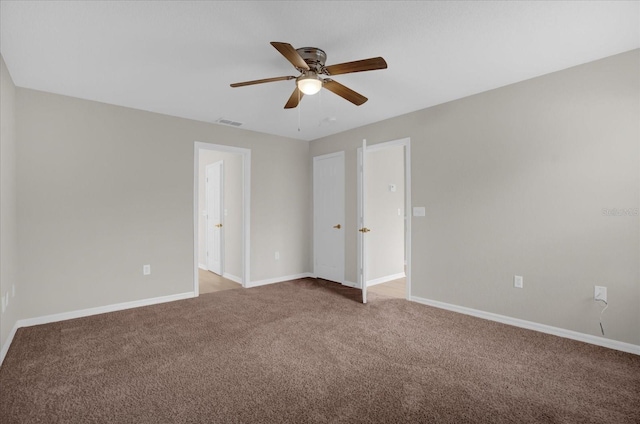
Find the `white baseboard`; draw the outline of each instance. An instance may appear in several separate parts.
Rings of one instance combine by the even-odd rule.
[[[373,286],[379,284],[385,283],[391,281],[401,278],[405,278],[406,276],[405,272],[395,274],[386,276],[367,281],[367,287]]]
[[[223,273],[222,277],[240,284],[242,284],[242,280],[240,277],[227,273]]]
[[[2,363],[16,332],[19,328],[50,323],[100,314],[151,305],[186,299],[194,297],[194,292],[187,292],[178,294],[115,304],[62,313],[20,320],[17,321],[0,353],[0,364]]]
[[[628,343],[591,335],[570,330],[515,318],[465,307],[428,299],[412,296],[411,300],[415,302],[476,317],[536,331],[557,336],[617,350],[638,355],[640,355],[640,345],[636,345]]]
[[[0,366],[1,366],[7,353],[15,335],[19,327],[19,322],[20,321],[16,322],[11,331],[7,339],[2,347],[0,351]]]
[[[61,321],[111,312],[145,306],[186,299],[194,297],[194,292],[187,292],[178,294],[153,298],[127,302],[103,306],[68,312],[56,314],[21,320],[18,321],[19,327],[24,327]]]
[[[199,263],[198,266],[199,268],[204,270],[208,270],[206,265],[204,264]]]
[[[246,286],[248,288],[261,286],[271,284],[303,278],[312,278],[313,274],[309,272],[304,273],[268,279],[256,281],[248,282]]]

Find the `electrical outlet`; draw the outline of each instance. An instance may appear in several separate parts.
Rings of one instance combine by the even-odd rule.
[[[279,260],[280,259],[280,255],[279,251],[276,251],[275,254],[275,260]]]
[[[603,300],[601,301],[607,302],[607,287],[601,286],[595,286],[594,289],[594,301],[598,301]]]
[[[521,276],[515,275],[514,278],[514,287],[517,288],[523,288],[523,277]]]
[[[150,275],[151,273],[150,265],[144,265],[143,268],[143,275]]]

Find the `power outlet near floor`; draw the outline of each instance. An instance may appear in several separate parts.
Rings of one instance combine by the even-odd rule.
[[[523,288],[523,277],[521,276],[515,275],[514,278],[514,287],[517,288]]]
[[[150,275],[151,273],[150,265],[143,265],[143,275]]]
[[[595,286],[594,289],[594,301],[602,301],[606,303],[607,301],[607,287],[603,286]]]

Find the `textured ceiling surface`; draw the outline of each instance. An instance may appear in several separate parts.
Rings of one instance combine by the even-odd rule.
[[[311,140],[640,47],[640,2],[592,1],[520,2],[409,2],[395,1],[321,2],[249,1],[245,2],[169,1],[94,1],[78,2],[1,0],[0,5],[0,49],[15,83],[19,86],[208,122],[226,119],[243,123],[241,128],[305,140]],[[359,108],[326,90],[315,96],[305,96],[298,109],[283,109],[296,81],[283,81],[231,89],[229,83],[296,74],[296,70],[268,43],[272,41],[288,42],[297,48],[311,46],[327,51],[327,65],[382,55],[386,59],[389,69],[336,76],[335,80],[370,98]]]

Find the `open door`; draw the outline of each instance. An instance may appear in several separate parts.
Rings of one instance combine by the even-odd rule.
[[[219,161],[206,166],[206,192],[207,214],[207,268],[214,273],[218,275],[223,275],[223,216],[222,212],[223,208],[223,162]]]
[[[371,231],[366,225],[365,207],[366,203],[366,191],[364,186],[366,179],[366,158],[367,144],[365,138],[362,143],[362,147],[359,151],[358,192],[359,190],[358,207],[359,218],[358,227],[359,234],[358,237],[358,244],[359,248],[358,257],[359,270],[358,277],[358,283],[362,290],[362,302],[367,304],[367,286],[366,259],[367,239],[366,234]]]
[[[371,253],[383,246],[376,245],[376,236],[372,237],[372,234],[379,235],[384,234],[385,229],[380,227],[380,220],[376,221],[376,207],[371,205],[372,196],[376,193],[375,189],[379,186],[380,180],[377,184],[371,184],[375,179],[375,160],[374,153],[392,147],[400,146],[404,148],[404,215],[398,208],[398,218],[404,220],[405,299],[411,300],[411,215],[411,164],[410,138],[405,138],[367,146],[366,140],[363,140],[362,147],[358,149],[357,184],[357,209],[358,217],[357,228],[358,232],[357,243],[357,258],[358,262],[357,277],[357,284],[362,290],[363,303],[368,303],[368,292],[371,285],[377,284],[374,266],[367,267],[367,262],[372,263]],[[389,191],[394,191],[389,184]],[[395,244],[395,249],[402,249]],[[369,206],[370,213],[366,214]],[[372,230],[376,232],[368,235]],[[382,242],[378,240],[378,244]]]

